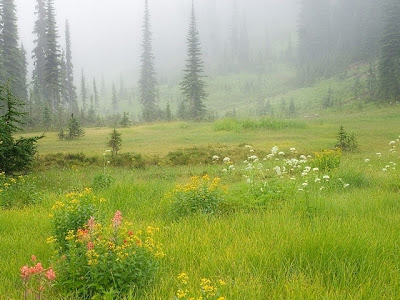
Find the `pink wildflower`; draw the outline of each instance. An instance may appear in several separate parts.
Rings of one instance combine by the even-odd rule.
[[[35,255],[32,255],[31,257],[31,261],[34,262],[36,262],[37,259]]]
[[[112,220],[113,225],[114,227],[118,227],[121,224],[122,220],[122,214],[118,209],[115,214]]]
[[[87,249],[90,250],[94,248],[94,245],[92,241],[89,241],[87,245]]]
[[[37,263],[34,268],[34,273],[38,273],[43,271],[45,269],[43,268],[41,263]]]
[[[90,231],[92,231],[94,228],[96,224],[95,221],[95,219],[92,215],[88,221],[87,226]]]
[[[48,280],[53,281],[56,277],[55,271],[51,268],[49,268],[45,275],[48,279]]]
[[[25,265],[26,266],[24,266],[20,269],[21,273],[21,278],[23,279],[27,279],[30,275],[30,271],[29,267]]]

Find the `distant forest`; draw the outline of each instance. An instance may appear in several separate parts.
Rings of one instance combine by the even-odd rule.
[[[353,64],[368,64],[368,98],[372,101],[386,102],[400,100],[400,0],[302,0],[299,5],[296,38],[287,37],[287,43],[276,45],[268,43],[268,31],[264,42],[253,43],[245,18],[235,0],[233,0],[229,36],[224,37],[225,45],[222,55],[216,55],[211,61],[215,73],[220,75],[243,72],[258,73],[268,72],[271,62],[290,65],[297,70],[297,86],[309,86],[321,79],[344,75]],[[56,22],[54,0],[37,0],[35,13],[36,21],[33,29],[35,48],[28,52],[20,42],[18,31],[16,6],[13,0],[0,0],[0,85],[9,85],[13,93],[24,103],[27,114],[26,124],[28,128],[58,129],[66,125],[71,114],[76,115],[84,126],[114,126],[118,123],[129,124],[132,118],[118,106],[120,98],[132,100],[134,91],[124,89],[124,78],[120,79],[119,88],[113,82],[109,107],[101,107],[101,99],[108,95],[104,78],[87,80],[83,69],[79,81],[74,76],[71,31],[67,20],[65,28],[60,29]],[[171,112],[171,107],[160,108],[157,103],[160,93],[152,45],[150,0],[143,0],[145,7],[143,14],[143,26],[142,55],[137,58],[141,63],[138,86],[138,99],[143,108],[137,121],[148,122],[175,118],[200,121],[207,118],[207,108],[204,103],[207,96],[207,88],[203,80],[204,72],[202,36],[197,27],[195,5],[189,13],[191,21],[187,26],[187,57],[180,87],[183,99],[176,112]],[[221,41],[207,41],[207,57],[212,56],[214,46]],[[30,55],[34,62],[33,74],[28,74],[27,59]],[[64,30],[65,41],[60,45],[59,30]],[[0,113],[5,110],[0,101]],[[252,48],[256,43],[258,48]]]

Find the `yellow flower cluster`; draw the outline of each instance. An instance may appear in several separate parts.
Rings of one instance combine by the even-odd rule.
[[[52,207],[52,210],[55,212],[62,210],[65,210],[69,212],[73,212],[79,210],[79,207],[80,209],[82,203],[92,203],[96,205],[96,204],[105,202],[105,198],[99,198],[95,195],[93,193],[91,189],[90,188],[86,188],[81,192],[72,192],[68,193],[65,195],[65,199],[57,201]]]
[[[313,163],[314,167],[318,167],[321,171],[329,171],[338,168],[340,164],[342,153],[341,149],[337,148],[339,149],[330,150],[326,150],[319,152],[315,152],[314,154]]]
[[[227,284],[226,282],[220,279],[218,280],[216,284],[213,284],[211,280],[207,278],[202,278],[200,281],[200,290],[201,296],[195,296],[196,293],[191,293],[187,287],[189,280],[188,274],[183,272],[177,276],[178,284],[178,288],[176,292],[176,299],[199,300],[207,299],[208,300],[226,300],[226,297],[220,295],[220,289]]]

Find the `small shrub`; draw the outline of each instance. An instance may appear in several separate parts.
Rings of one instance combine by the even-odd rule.
[[[7,208],[15,207],[19,207],[27,205],[35,204],[41,201],[41,196],[36,187],[35,182],[31,180],[28,176],[7,177],[3,171],[0,175],[0,207]]]
[[[124,296],[133,291],[137,293],[152,282],[158,267],[158,260],[165,255],[154,237],[159,228],[148,227],[146,231],[134,230],[131,223],[123,221],[122,214],[118,210],[109,225],[98,224],[92,216],[84,226],[75,231],[70,230],[66,238],[68,245],[67,250],[62,256],[57,266],[58,277],[57,285],[67,293],[74,291],[77,298],[93,299],[97,297],[101,298],[106,295],[114,299]]]
[[[110,133],[110,138],[107,144],[112,150],[112,155],[115,156],[117,155],[119,150],[121,149],[122,143],[121,133],[120,133],[114,128],[111,134]]]
[[[99,173],[101,174],[97,174],[93,179],[93,182],[92,187],[94,191],[98,191],[102,190],[107,189],[115,182],[115,180],[110,174],[104,173]]]
[[[340,128],[337,137],[337,142],[335,146],[335,147],[340,149],[343,151],[354,151],[358,149],[358,144],[354,133],[350,134],[349,134],[345,131],[343,126],[340,126]]]
[[[190,182],[184,185],[177,185],[176,187],[170,195],[168,195],[172,202],[172,214],[177,217],[181,217],[197,213],[214,214],[220,212],[223,199],[224,188],[220,183],[220,178],[215,178],[211,181],[210,176],[206,175],[201,178],[197,176],[191,178]]]
[[[340,164],[342,154],[340,149],[336,149],[334,150],[325,150],[321,152],[316,152],[312,161],[312,163],[313,167],[317,168],[321,171],[326,171],[328,172],[338,168]]]
[[[24,294],[23,299],[25,300],[29,299],[31,295],[36,299],[41,299],[41,298],[45,292],[47,287],[51,287],[53,282],[56,278],[56,272],[51,268],[45,269],[39,261],[38,263],[36,258],[33,254],[31,260],[35,265],[31,267],[28,265],[23,266],[20,270],[21,271],[20,276],[23,282],[24,290]]]
[[[62,200],[58,201],[53,205],[52,210],[54,237],[62,253],[67,250],[67,245],[66,236],[70,233],[76,233],[78,228],[82,228],[90,217],[98,215],[99,207],[104,200],[105,199],[95,197],[91,189],[85,189],[84,191],[79,193],[73,192],[66,195]]]
[[[226,282],[220,279],[219,279],[214,282],[207,278],[202,278],[199,283],[199,290],[191,291],[189,288],[189,278],[186,273],[182,273],[177,276],[178,285],[177,283],[177,290],[175,295],[174,300],[182,299],[187,300],[193,299],[216,300],[224,300],[227,298],[221,295],[225,286],[226,288]]]

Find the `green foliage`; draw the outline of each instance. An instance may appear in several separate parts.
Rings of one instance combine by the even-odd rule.
[[[158,260],[164,256],[159,244],[155,241],[154,236],[159,228],[148,227],[146,231],[135,230],[130,222],[123,221],[121,214],[118,210],[109,225],[99,223],[92,217],[80,228],[76,232],[71,231],[66,235],[67,249],[59,261],[56,269],[58,273],[57,284],[67,295],[73,291],[78,298],[93,299],[101,298],[106,295],[115,299],[133,292],[137,294],[143,291],[153,280],[158,267]]]
[[[122,119],[120,123],[121,126],[125,128],[130,126],[131,124],[130,118],[129,117],[129,113],[125,112],[124,111]]]
[[[305,128],[305,123],[298,121],[280,119],[270,118],[264,118],[257,120],[253,120],[249,119],[245,120],[227,118],[214,122],[214,129],[217,131],[229,131],[252,130],[265,129],[278,130],[286,128]]]
[[[41,202],[42,198],[41,194],[38,190],[36,185],[34,179],[26,176],[11,177],[7,177],[4,172],[0,174],[0,207],[4,208],[21,207],[28,205],[37,204]]]
[[[188,115],[191,120],[199,121],[205,118],[206,114],[206,109],[204,103],[207,94],[205,90],[205,83],[202,78],[203,66],[203,62],[201,58],[201,47],[199,33],[197,29],[194,5],[192,2],[191,22],[190,20],[189,32],[187,38],[187,45],[188,49],[187,60],[184,77],[180,84],[183,95],[188,105]],[[185,115],[184,111],[178,115]]]
[[[338,148],[334,150],[327,150],[320,152],[318,152],[314,153],[314,157],[311,162],[313,167],[319,169],[320,171],[324,171],[329,172],[339,168],[341,160],[342,153],[340,148]]]
[[[84,134],[84,132],[74,114],[71,114],[70,118],[68,122],[68,133],[66,138],[70,140],[76,139],[83,136]]]
[[[221,208],[224,201],[223,198],[224,188],[220,183],[220,178],[214,178],[212,181],[207,174],[202,177],[195,176],[191,178],[190,182],[184,185],[177,185],[175,189],[168,196],[171,201],[171,214],[175,217],[179,218],[197,213],[210,214],[217,214],[221,212]]]
[[[117,155],[119,150],[121,149],[122,143],[121,133],[120,133],[114,128],[112,133],[110,134],[110,138],[107,144],[112,150],[112,155],[115,156]]]
[[[0,171],[7,173],[11,173],[28,170],[31,167],[36,150],[36,144],[39,139],[43,137],[21,138],[15,140],[13,136],[14,133],[20,130],[18,126],[22,123],[20,119],[24,114],[19,111],[23,104],[11,93],[9,86],[0,86],[0,114],[2,107],[4,112],[0,117]]]
[[[94,191],[98,191],[107,189],[115,182],[115,178],[109,174],[101,173],[99,174],[97,174],[93,179],[92,187]]]
[[[341,124],[337,137],[337,142],[335,146],[335,147],[340,149],[343,151],[354,151],[358,149],[358,144],[354,133],[350,134],[347,133],[342,125]]]
[[[82,228],[90,218],[95,216],[98,217],[99,208],[104,199],[96,197],[90,189],[86,189],[81,192],[72,192],[67,194],[61,199],[54,204],[52,208],[54,237],[56,241],[57,245],[61,252],[67,251],[68,247],[68,242],[66,241],[66,237],[69,233],[74,234],[77,232],[78,228]]]

